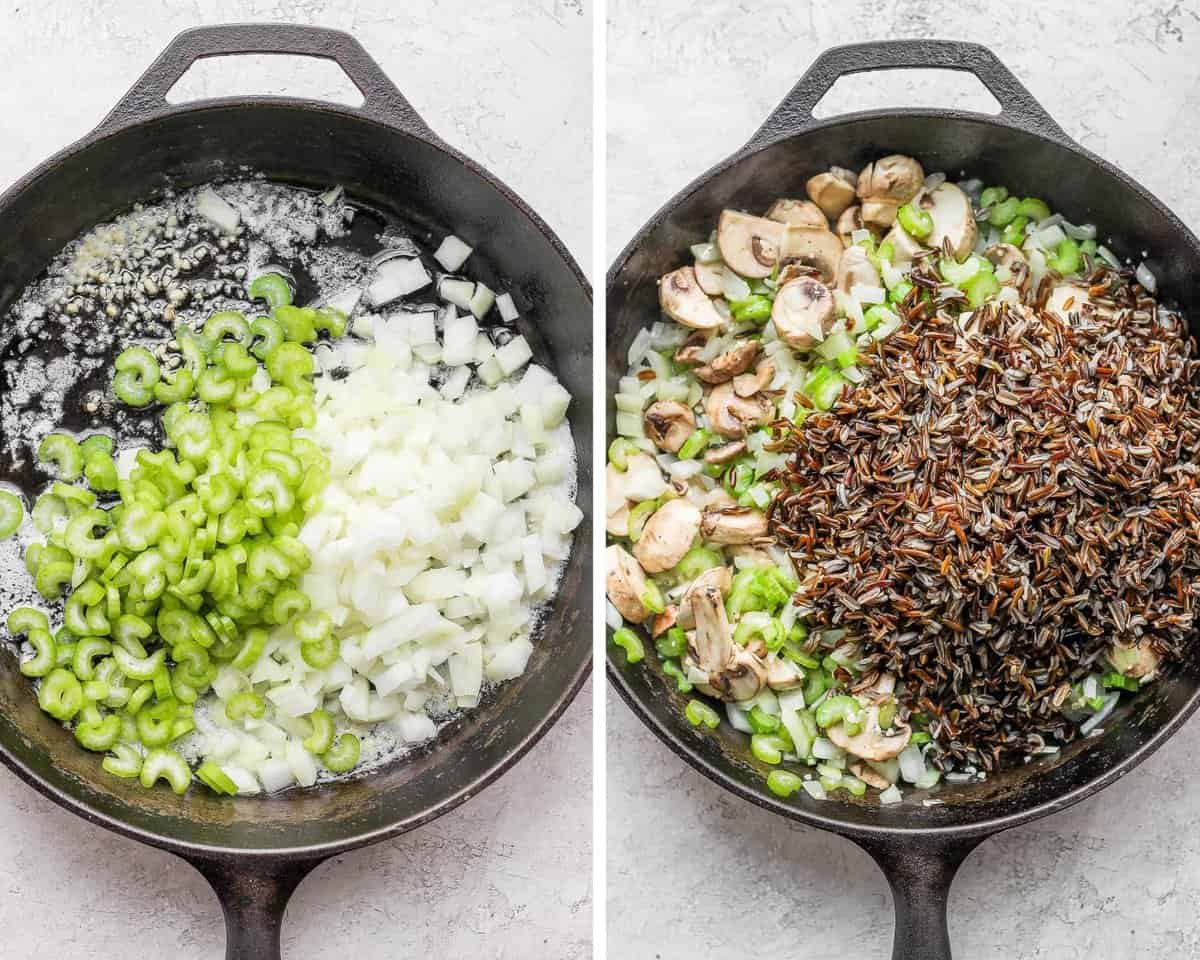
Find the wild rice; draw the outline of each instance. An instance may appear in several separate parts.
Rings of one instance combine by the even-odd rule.
[[[789,550],[801,582],[797,598],[815,629],[843,628],[857,641],[864,673],[892,670],[902,682],[903,711],[922,714],[934,741],[929,758],[944,769],[972,763],[986,771],[1078,736],[1078,728],[1059,711],[1071,687],[1098,664],[1108,643],[1145,641],[1167,660],[1178,659],[1194,627],[1195,581],[1200,580],[1200,411],[1196,390],[1200,369],[1181,317],[1156,305],[1125,273],[1101,269],[1088,278],[1091,305],[1075,304],[1069,321],[1031,306],[991,303],[964,319],[924,302],[920,291],[935,288],[919,271],[903,308],[907,324],[863,362],[872,374],[826,413],[812,412],[800,427],[790,426],[778,447],[789,455],[780,493],[770,509],[771,533]]]

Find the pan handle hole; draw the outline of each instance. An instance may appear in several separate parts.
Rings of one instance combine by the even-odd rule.
[[[995,115],[1001,112],[1000,104],[977,77],[967,72],[935,68],[931,69],[899,69],[840,76],[812,111],[815,118],[824,119],[856,111],[904,107],[922,107],[966,110]]]
[[[332,60],[301,56],[274,54],[242,54],[229,56],[206,58],[193,63],[168,92],[165,100],[172,105],[213,98],[248,96],[287,96],[330,102],[352,107],[361,107],[364,101],[362,94],[340,67]]]

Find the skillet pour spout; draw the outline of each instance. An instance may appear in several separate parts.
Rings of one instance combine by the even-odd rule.
[[[721,210],[764,210],[779,196],[803,196],[807,179],[834,166],[857,169],[880,156],[895,153],[920,159],[926,170],[978,176],[1027,196],[1045,195],[1055,208],[1092,220],[1122,258],[1149,249],[1161,296],[1189,318],[1193,336],[1200,332],[1200,242],[1171,211],[1125,173],[1071,141],[1033,97],[987,48],[948,41],[902,40],[841,46],[822,53],[744,147],[688,185],[651,218],[616,259],[607,276],[607,429],[614,434],[615,410],[612,404],[628,349],[637,332],[658,312],[657,279],[680,266],[680,252],[707,234]],[[816,801],[800,793],[784,801],[763,789],[768,768],[749,758],[748,738],[725,725],[713,732],[695,730],[683,720],[683,699],[652,657],[631,668],[610,644],[607,675],[623,699],[666,745],[707,777],[750,802],[797,821],[847,837],[865,849],[888,877],[896,909],[895,960],[950,960],[946,907],[954,874],[973,849],[991,835],[1063,809],[1095,793],[1133,769],[1177,731],[1200,704],[1200,658],[1194,653],[1160,680],[1140,691],[1098,738],[1083,738],[1054,755],[966,784],[943,784],[935,793],[908,788],[900,805],[880,806],[875,799]],[[939,68],[973,73],[1002,106],[996,116],[943,109],[885,109],[816,120],[811,112],[841,75],[896,68]]]

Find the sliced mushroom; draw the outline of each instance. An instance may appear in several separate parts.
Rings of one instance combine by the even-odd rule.
[[[838,217],[835,230],[844,248],[850,247],[853,243],[853,233],[858,230],[867,229],[863,219],[861,206],[854,205],[849,207]]]
[[[700,332],[695,332],[677,349],[673,356],[674,361],[681,364],[693,364],[701,362],[701,355],[707,340],[707,334]]]
[[[859,175],[856,193],[862,202],[861,218],[865,225],[885,230],[893,224],[898,207],[915,197],[922,187],[924,179],[924,170],[914,158],[893,154],[868,164]]]
[[[716,465],[723,465],[731,462],[743,454],[747,448],[745,441],[729,442],[716,447],[711,447],[705,452],[704,459],[706,463]]]
[[[700,286],[694,268],[686,265],[664,276],[659,281],[660,306],[666,314],[684,326],[701,330],[716,330],[725,324],[724,319]]]
[[[788,227],[784,238],[783,255],[784,260],[794,260],[817,269],[828,283],[835,277],[843,252],[843,247],[837,236],[825,226],[820,228],[804,227]]]
[[[793,689],[803,684],[805,677],[804,673],[794,662],[776,654],[768,654],[764,660],[766,671],[766,683],[771,689],[779,691]]]
[[[835,307],[832,294],[827,286],[814,278],[804,277],[787,283],[779,288],[772,309],[772,320],[778,337],[792,348],[802,350],[810,348],[827,335],[835,322]]]
[[[737,396],[731,384],[727,383],[714,387],[705,399],[705,413],[712,428],[721,436],[732,439],[742,438],[753,428],[768,423],[773,413],[773,405],[769,399],[759,394],[745,398]]]
[[[694,267],[695,274],[699,285],[706,295],[713,297],[723,296],[725,281],[728,269],[725,264],[718,261],[705,263],[697,261]]]
[[[765,214],[766,218],[795,226],[816,228],[824,230],[828,230],[828,222],[825,215],[817,204],[807,200],[785,199],[777,199]]]
[[[655,639],[676,625],[678,616],[678,607],[673,604],[665,607],[663,613],[656,615],[653,620],[651,634]]]
[[[735,377],[733,381],[735,394],[740,397],[748,397],[766,389],[773,379],[776,372],[774,362],[768,359],[759,364],[754,373],[746,373]]]
[[[768,531],[767,519],[763,513],[755,509],[743,507],[728,507],[703,510],[700,528],[701,536],[706,541],[719,544],[748,544],[766,536]]]
[[[920,242],[907,233],[900,224],[896,222],[883,241],[890,244],[894,252],[893,259],[893,266],[900,268],[906,268],[925,249]]]
[[[722,566],[711,568],[703,572],[694,579],[678,605],[677,616],[677,623],[686,630],[694,629],[695,623],[691,605],[692,594],[696,591],[708,588],[718,589],[722,597],[728,594],[732,581],[732,573],[729,567]]]
[[[913,158],[896,153],[867,164],[858,176],[857,195],[861,199],[884,198],[904,203],[913,198],[922,187],[925,175],[921,164]]]
[[[701,519],[701,511],[687,499],[677,498],[668,501],[656,510],[647,521],[633,549],[634,555],[645,571],[649,573],[663,572],[676,566],[690,548],[699,530]]]
[[[766,278],[781,260],[786,226],[778,221],[757,217],[737,211],[726,209],[720,215],[717,233],[717,242],[722,258],[728,266],[741,276],[751,278]]]
[[[1046,311],[1055,314],[1065,322],[1071,313],[1081,313],[1083,306],[1091,303],[1088,288],[1071,284],[1061,284],[1054,287],[1051,291],[1045,307]]]
[[[987,248],[983,255],[997,268],[997,278],[1002,286],[1021,287],[1028,272],[1028,262],[1023,252],[1013,244],[1000,243]]]
[[[700,670],[708,673],[710,685],[722,699],[730,701],[745,701],[758,695],[766,681],[766,670],[761,660],[746,649],[734,643],[720,591],[713,587],[706,586],[689,592],[696,629],[689,651]]]
[[[644,425],[648,438],[662,450],[672,453],[676,453],[696,429],[696,421],[693,412],[687,405],[674,401],[657,401],[648,407],[644,415]]]
[[[857,177],[853,172],[841,167],[833,166],[829,171],[818,174],[807,181],[806,192],[811,199],[829,219],[835,220],[854,202],[856,195]]]
[[[881,282],[878,271],[870,259],[867,251],[863,246],[854,245],[845,250],[838,269],[836,286],[843,294],[849,294],[854,286],[862,286],[879,287]]]
[[[869,786],[881,790],[885,790],[892,786],[890,781],[865,763],[859,763],[849,764],[850,772]]]
[[[694,373],[698,379],[711,384],[723,383],[744,372],[750,368],[759,354],[762,345],[759,340],[743,339],[708,363],[695,369]]]
[[[957,261],[963,261],[972,252],[978,236],[978,228],[970,200],[964,192],[953,183],[945,182],[933,190],[922,194],[917,204],[930,215],[933,221],[933,229],[927,240],[928,244],[937,249],[944,249],[948,246],[951,253]]]
[[[1145,678],[1155,673],[1161,662],[1160,656],[1144,642],[1135,645],[1113,642],[1108,652],[1108,658],[1115,668],[1126,676],[1139,679]]]
[[[606,554],[607,577],[606,582],[607,596],[625,621],[633,623],[641,623],[649,614],[641,599],[647,588],[645,573],[634,557],[618,544],[608,546]]]
[[[866,707],[866,716],[862,731],[858,735],[851,736],[846,733],[843,724],[839,723],[827,729],[826,734],[829,739],[848,753],[865,760],[878,761],[887,760],[897,756],[905,749],[911,737],[911,726],[897,723],[892,726],[898,733],[891,735],[885,734],[880,728],[878,718],[880,708],[876,704]]]

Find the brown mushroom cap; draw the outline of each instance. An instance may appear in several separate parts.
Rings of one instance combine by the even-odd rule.
[[[960,188],[953,183],[945,182],[933,190],[923,193],[917,202],[920,207],[929,213],[933,221],[933,230],[926,242],[935,249],[943,249],[947,243],[955,259],[961,262],[972,252],[978,236],[978,229],[970,200]]]
[[[839,265],[836,285],[838,290],[847,295],[854,286],[868,286],[879,287],[881,282],[878,271],[871,261],[865,247],[854,245],[845,250]]]
[[[742,438],[753,428],[768,423],[774,411],[772,402],[760,394],[745,398],[737,396],[731,383],[725,383],[712,388],[705,400],[705,414],[712,429],[721,436],[732,439]]]
[[[828,223],[825,215],[820,207],[812,201],[780,198],[776,200],[765,214],[766,218],[794,226],[807,227],[819,229],[828,229]]]
[[[699,285],[694,267],[684,266],[662,277],[659,282],[660,305],[666,314],[684,326],[701,330],[716,330],[725,324],[725,320]]]
[[[832,167],[829,171],[818,174],[807,181],[806,190],[809,197],[830,220],[837,219],[854,201],[856,196],[857,178],[851,171],[838,167]]]
[[[760,363],[753,373],[744,373],[734,378],[734,392],[740,397],[749,397],[766,389],[774,378],[776,370],[773,360],[767,359]]]
[[[657,401],[648,407],[644,415],[644,426],[648,437],[661,449],[676,454],[697,427],[693,412],[687,405],[674,401]]]
[[[767,517],[761,512],[750,508],[737,507],[727,508],[707,509],[703,511],[700,528],[701,537],[706,541],[724,545],[738,545],[751,543],[768,535]]]
[[[861,201],[861,218],[864,226],[874,231],[881,232],[890,228],[894,223],[900,204],[890,199],[873,199]]]
[[[769,276],[781,259],[786,226],[778,221],[757,217],[738,211],[727,209],[720,214],[717,233],[717,244],[724,262],[740,276],[760,279]]]
[[[739,440],[708,448],[704,455],[704,459],[706,463],[717,465],[726,464],[731,462],[743,454],[747,448],[746,442]]]
[[[772,309],[772,321],[779,339],[794,349],[808,349],[825,338],[835,321],[835,307],[832,294],[827,286],[814,278],[804,277],[788,282],[779,288]]]
[[[619,544],[613,544],[606,549],[606,563],[607,571],[606,586],[607,596],[624,620],[633,623],[640,623],[650,614],[640,599],[647,589],[645,573],[632,555]]]
[[[889,200],[902,204],[912,199],[923,186],[925,175],[921,164],[913,158],[896,153],[867,164],[858,176],[857,194],[860,199]]]
[[[788,227],[784,238],[783,255],[785,260],[793,260],[817,268],[826,282],[833,282],[843,251],[843,246],[837,236],[826,227],[819,228],[803,227]]]
[[[696,368],[693,372],[698,379],[709,384],[717,384],[725,382],[746,371],[753,364],[762,346],[758,340],[744,339],[736,341],[734,345],[708,363]]]
[[[696,505],[684,498],[677,498],[668,501],[657,509],[647,521],[633,549],[634,555],[645,571],[651,573],[663,572],[676,566],[691,547],[700,527],[701,513]]]

